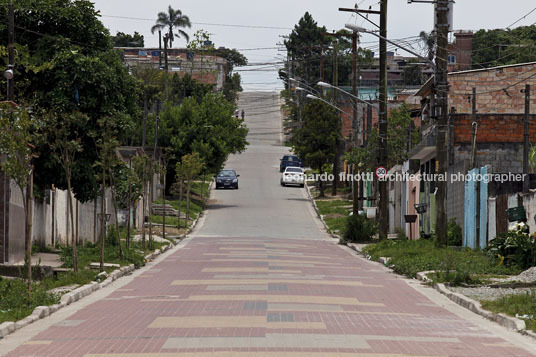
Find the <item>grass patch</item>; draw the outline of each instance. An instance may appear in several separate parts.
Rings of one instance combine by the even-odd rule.
[[[329,229],[332,233],[337,231],[342,234],[346,228],[346,218],[349,214],[349,210],[346,206],[351,206],[352,202],[348,200],[316,200],[316,204],[318,208],[319,213],[324,216],[324,220]]]
[[[492,301],[481,301],[482,307],[495,313],[504,313],[511,316],[520,318],[524,320],[528,329],[536,332],[536,290],[522,294],[509,295]]]
[[[479,274],[490,274],[507,275],[518,274],[521,270],[517,267],[506,267],[499,264],[499,260],[478,250],[464,249],[454,249],[450,247],[437,248],[432,240],[419,240],[385,241],[365,247],[364,252],[370,255],[375,261],[380,257],[390,257],[389,264],[395,272],[414,278],[417,272],[435,270],[440,272],[430,277],[436,282],[442,282],[457,285],[464,283],[479,283]]]
[[[30,315],[36,306],[46,306],[55,304],[59,302],[59,297],[47,292],[47,287],[36,283],[32,283],[32,299],[28,299],[27,284],[24,280],[0,279],[0,323],[8,321],[16,321],[24,318]]]

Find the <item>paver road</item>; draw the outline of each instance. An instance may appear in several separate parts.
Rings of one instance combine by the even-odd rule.
[[[530,356],[536,349],[534,341],[500,327],[458,307],[431,289],[396,276],[377,264],[358,257],[350,251],[337,245],[322,231],[302,188],[284,188],[279,185],[278,159],[287,151],[280,144],[280,120],[277,95],[265,93],[249,93],[242,96],[240,108],[245,108],[251,146],[245,153],[233,156],[226,165],[241,173],[239,190],[219,190],[214,192],[208,214],[195,232],[175,249],[147,267],[80,301],[1,340],[0,351],[10,356],[138,356],[147,357],[226,356],[483,356]]]

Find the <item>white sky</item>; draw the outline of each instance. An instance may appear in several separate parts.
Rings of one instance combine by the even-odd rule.
[[[305,12],[309,11],[320,26],[324,25],[329,31],[344,28],[345,23],[353,23],[373,30],[373,25],[351,13],[338,11],[339,7],[352,8],[357,3],[361,9],[367,9],[372,5],[374,10],[379,10],[379,0],[357,0],[353,1],[331,0],[274,0],[268,1],[246,0],[94,0],[96,8],[101,11],[103,22],[113,35],[118,31],[129,33],[136,31],[144,35],[146,46],[158,46],[158,36],[151,34],[150,29],[157,17],[157,12],[166,11],[169,5],[189,16],[193,26],[185,31],[191,35],[198,29],[203,29],[212,34],[211,38],[217,47],[222,46],[239,49],[248,58],[250,63],[278,62],[287,54],[274,48],[281,40],[280,35],[288,35]],[[535,0],[457,0],[454,9],[454,29],[473,30],[484,29],[505,28],[535,9],[536,4]],[[407,0],[389,0],[388,17],[388,38],[394,40],[418,35],[421,30],[430,31],[433,26],[433,5],[420,3],[407,4]],[[246,90],[264,89],[271,90],[282,87],[275,71],[240,71]],[[536,23],[536,10],[513,26],[531,25]],[[361,40],[364,47],[372,47],[376,45],[377,38],[371,35],[364,35]],[[247,28],[212,25],[208,24],[220,24],[273,27],[279,27],[284,29]],[[187,44],[182,40],[175,40],[174,47],[183,47]],[[370,19],[377,23],[379,22],[377,15],[371,15]],[[146,20],[118,18],[113,16],[150,19]],[[275,49],[258,50],[244,50],[267,47]]]

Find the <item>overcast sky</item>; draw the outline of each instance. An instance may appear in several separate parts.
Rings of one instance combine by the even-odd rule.
[[[351,8],[357,3],[359,8],[379,10],[379,0],[359,0],[355,2],[338,0],[271,0],[267,1],[249,0],[107,0],[94,0],[95,6],[101,13],[103,22],[113,35],[118,31],[129,33],[136,31],[144,35],[146,46],[158,46],[157,34],[152,35],[150,29],[160,11],[167,11],[168,4],[189,16],[193,28],[185,30],[191,35],[198,29],[208,30],[216,47],[222,46],[239,49],[253,63],[278,62],[287,54],[275,48],[282,40],[280,36],[289,34],[294,26],[307,10],[320,25],[326,26],[329,31],[344,28],[345,23],[353,23],[373,30],[373,25],[351,13],[338,11],[339,7]],[[469,30],[505,28],[527,15],[512,27],[536,24],[536,11],[532,12],[536,6],[535,0],[457,0],[454,6],[454,29]],[[388,15],[388,39],[399,39],[417,36],[421,30],[430,31],[433,26],[433,5],[420,3],[407,4],[407,0],[389,0]],[[274,69],[270,71],[241,71],[245,89],[249,90],[262,89],[273,90],[281,87],[274,64]],[[366,35],[361,38],[362,46],[374,50],[378,39],[371,35]],[[182,40],[178,40],[174,42],[174,47],[183,47],[187,44]],[[371,15],[370,19],[378,23],[378,15]],[[246,27],[226,26],[222,25],[238,25]]]

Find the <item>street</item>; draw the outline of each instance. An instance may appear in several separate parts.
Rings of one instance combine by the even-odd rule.
[[[207,212],[191,235],[174,248],[144,268],[81,300],[0,340],[0,354],[8,356],[145,356],[320,356],[531,356],[536,349],[536,341],[501,327],[460,307],[430,288],[398,276],[379,264],[362,258],[348,248],[339,246],[325,231],[303,188],[279,186],[279,160],[289,149],[282,146],[280,105],[278,93],[250,92],[241,94],[239,109],[244,109],[246,122],[250,130],[248,137],[249,145],[245,152],[231,157],[225,166],[240,173],[238,190],[213,190]]]

